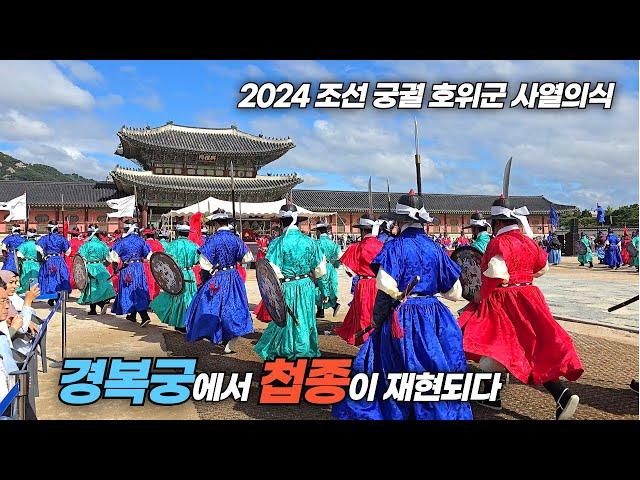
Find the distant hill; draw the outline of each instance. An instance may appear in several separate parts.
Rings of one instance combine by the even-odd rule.
[[[95,180],[85,178],[76,174],[65,174],[50,166],[39,164],[29,164],[21,161],[1,152],[0,153],[0,179],[4,180],[29,181],[47,181],[70,182],[94,182]]]

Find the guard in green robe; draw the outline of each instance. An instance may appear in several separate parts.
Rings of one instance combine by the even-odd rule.
[[[483,216],[480,212],[476,211],[470,218],[470,224],[463,227],[463,229],[471,229],[474,241],[470,245],[484,254],[488,244],[491,239],[491,235],[487,231],[490,226],[490,224]]]
[[[589,268],[593,268],[593,261],[592,252],[590,244],[590,240],[587,235],[583,232],[579,241],[586,246],[586,253],[583,255],[578,255],[577,259],[579,260],[580,266],[584,266],[586,262],[589,264]]]
[[[298,324],[288,315],[285,327],[281,327],[271,321],[254,348],[255,352],[262,358],[271,360],[278,356],[292,360],[302,357],[311,358],[320,356],[315,315],[316,305],[316,288],[310,274],[313,274],[317,280],[326,274],[326,261],[316,241],[300,232],[296,224],[299,219],[296,206],[287,204],[280,208],[279,215],[283,231],[281,235],[270,242],[266,258],[272,265],[281,282],[286,303],[295,314]]]
[[[27,240],[17,248],[17,255],[21,260],[20,283],[17,293],[22,294],[26,293],[30,288],[29,282],[31,278],[37,279],[39,275],[40,265],[38,258],[36,239],[38,237],[36,229],[30,228],[27,232]]]
[[[170,239],[169,241],[170,236],[169,232],[165,230],[163,230],[158,234],[159,241],[162,245],[165,252],[170,243]]]
[[[164,251],[173,258],[182,270],[185,286],[183,292],[177,296],[163,291],[151,302],[151,307],[162,323],[172,326],[181,333],[186,333],[184,322],[185,313],[197,291],[197,286],[193,267],[199,263],[198,245],[187,238],[190,232],[190,226],[177,224],[175,228],[178,236],[175,240],[167,244]]]
[[[107,244],[100,239],[106,234],[100,231],[98,225],[89,225],[88,230],[91,234],[87,241],[79,248],[78,253],[86,262],[88,275],[88,283],[84,290],[82,291],[77,303],[81,305],[90,305],[89,315],[97,315],[96,307],[101,307],[101,314],[104,314],[108,305],[110,300],[116,296],[110,276],[105,264],[108,263],[109,254],[110,250]]]
[[[316,300],[317,311],[316,318],[324,318],[324,309],[333,308],[333,316],[335,317],[340,307],[338,300],[338,276],[337,269],[340,264],[339,259],[342,253],[340,247],[328,236],[328,224],[324,222],[317,222],[315,229],[317,233],[317,243],[326,260],[326,264],[327,274],[316,280],[317,291]]]

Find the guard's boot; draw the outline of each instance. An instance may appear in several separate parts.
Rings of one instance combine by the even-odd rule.
[[[630,387],[633,391],[637,393],[639,392],[638,388],[639,384],[639,382],[635,380],[632,380],[630,384]]]
[[[141,317],[141,327],[145,327],[149,324],[151,320],[147,311],[145,310],[139,312]]]
[[[325,318],[324,313],[324,309],[320,308],[317,308],[316,318],[324,319]]]
[[[233,337],[235,338],[230,339],[225,346],[224,353],[226,354],[235,353],[235,348],[234,348],[237,341],[238,337]]]
[[[97,315],[96,308],[96,304],[91,304],[90,307],[90,311],[89,309],[88,315]]]
[[[593,262],[591,262],[593,261],[589,262],[589,268],[594,268]]]
[[[334,308],[333,309],[333,317],[336,317],[341,306],[339,303],[336,303]]]
[[[579,403],[579,396],[574,394],[566,387],[561,394],[556,400],[556,420],[566,420],[572,418],[576,410]]]

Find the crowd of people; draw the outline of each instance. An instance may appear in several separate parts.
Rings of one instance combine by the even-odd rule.
[[[541,292],[532,281],[547,272],[550,264],[559,264],[557,236],[551,234],[544,248],[535,241],[525,215],[515,215],[508,198],[502,196],[494,201],[489,219],[476,212],[453,241],[447,234],[429,235],[429,227],[435,220],[425,209],[421,198],[412,192],[400,197],[394,210],[377,218],[365,213],[353,227],[361,232],[358,240],[342,236],[331,238],[328,223],[317,222],[314,238],[301,232],[297,224],[304,219],[293,204],[285,203],[278,212],[279,228],[257,239],[257,259],[234,229],[232,214],[219,209],[204,218],[203,213],[194,214],[188,223],[174,225],[174,232],[140,229],[133,218],[124,222],[124,229],[110,236],[96,225],[90,225],[85,239],[76,228],[69,239],[59,233],[59,224],[50,222],[46,236],[29,229],[23,237],[17,224],[2,245],[6,254],[0,278],[0,399],[8,388],[7,374],[16,368],[12,352],[24,346],[25,337],[37,331],[31,304],[41,294],[56,296],[75,288],[72,265],[75,255],[84,258],[88,279],[76,303],[88,306],[88,315],[104,314],[107,310],[145,328],[150,322],[149,310],[153,311],[163,323],[184,334],[189,343],[204,339],[223,347],[224,354],[234,353],[237,340],[255,331],[247,297],[245,263],[266,258],[280,280],[283,297],[291,314],[284,325],[271,321],[267,307],[273,299],[263,298],[254,311],[257,318],[268,324],[253,350],[263,359],[320,357],[317,322],[330,309],[335,317],[340,308],[337,270],[341,265],[352,279],[352,298],[344,322],[332,331],[350,345],[361,347],[354,362],[354,373],[395,372],[467,372],[467,360],[477,361],[482,371],[509,373],[525,384],[544,387],[554,398],[557,419],[572,418],[580,400],[561,379],[578,380],[584,368],[569,336],[554,319]],[[383,379],[373,400],[354,401],[348,398],[333,407],[333,416],[343,419],[472,419],[469,402],[399,402],[382,396],[388,381]],[[462,301],[461,268],[449,255],[458,247],[476,248],[482,255],[482,282],[479,294],[455,317],[439,298]],[[166,252],[181,270],[185,287],[178,295],[162,290],[151,272],[148,261],[155,252]],[[609,257],[614,257],[620,241],[610,232],[605,241]],[[499,398],[478,402],[489,409],[501,410],[503,401]],[[591,263],[589,250],[579,261]],[[637,246],[638,240],[636,231],[631,242]],[[638,265],[637,253],[631,261]],[[486,393],[491,385],[483,384]]]

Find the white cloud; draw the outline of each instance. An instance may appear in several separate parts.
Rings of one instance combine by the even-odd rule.
[[[155,93],[152,93],[140,96],[139,96],[132,99],[132,103],[140,105],[152,111],[161,111],[164,107],[159,95]]]
[[[109,94],[104,96],[96,98],[96,105],[101,108],[110,108],[122,105],[124,103],[124,99],[120,95],[116,94]]]
[[[303,185],[302,183],[303,188],[311,188],[326,185],[326,179],[319,176],[308,174],[302,174],[301,176],[304,181]]]
[[[10,110],[6,112],[0,112],[0,140],[11,141],[30,139],[39,139],[49,137],[52,132],[46,123],[36,119],[28,117],[15,110]]]
[[[257,66],[253,64],[248,64],[245,69],[246,74],[250,77],[253,78],[259,78],[264,76],[264,72]]]
[[[317,61],[307,60],[288,60],[286,61],[277,61],[272,64],[274,69],[280,74],[284,76],[288,79],[305,81],[310,82],[317,82],[331,80],[337,76],[326,67]]]
[[[93,107],[94,101],[93,96],[87,91],[75,85],[59,70],[54,62],[48,61],[0,61],[0,105],[10,108],[33,110],[49,110],[59,108],[67,108],[87,110]]]
[[[68,71],[72,77],[81,82],[92,84],[96,84],[101,83],[104,79],[102,75],[90,64],[88,62],[71,60],[57,61],[57,63]]]
[[[134,73],[137,71],[137,67],[133,65],[123,65],[119,67],[119,70],[124,73]]]

